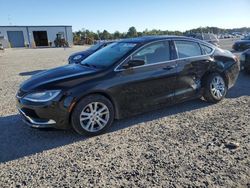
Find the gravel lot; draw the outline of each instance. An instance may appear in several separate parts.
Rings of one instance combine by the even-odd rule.
[[[14,97],[18,87],[21,82],[37,72],[67,63],[67,56],[73,52],[81,50],[83,46],[65,49],[10,49],[0,54],[0,167],[0,187],[196,187],[250,187],[250,89],[250,75],[240,74],[237,84],[229,93],[226,99],[217,104],[212,105],[200,100],[194,100],[125,120],[117,121],[109,133],[91,138],[82,137],[71,131],[45,130],[38,130],[30,128],[23,124],[15,108],[15,101]],[[224,41],[221,47],[230,48],[230,41]]]

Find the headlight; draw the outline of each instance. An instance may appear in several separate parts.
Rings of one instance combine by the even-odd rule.
[[[240,57],[240,61],[245,61],[246,59],[245,53],[244,55],[243,53]]]
[[[82,58],[82,55],[77,55],[72,59],[74,60],[78,60]]]
[[[49,90],[47,91],[39,92],[35,92],[27,95],[23,98],[26,100],[34,102],[47,102],[53,99],[57,96],[58,96],[61,91],[59,90]]]

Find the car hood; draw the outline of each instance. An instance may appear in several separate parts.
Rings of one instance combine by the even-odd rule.
[[[78,84],[79,82],[83,81],[83,78],[87,76],[96,72],[97,72],[97,69],[87,67],[77,64],[71,64],[73,65],[68,65],[44,71],[33,76],[24,82],[20,86],[22,90],[27,92],[29,91],[36,90],[41,89],[39,90],[46,89],[61,89],[64,87],[70,87],[74,85],[74,84]],[[53,88],[50,88],[51,84],[53,84]]]

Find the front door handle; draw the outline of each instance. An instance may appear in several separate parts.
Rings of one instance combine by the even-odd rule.
[[[171,65],[165,67],[162,69],[167,70],[171,70],[177,67],[175,65],[169,66]]]

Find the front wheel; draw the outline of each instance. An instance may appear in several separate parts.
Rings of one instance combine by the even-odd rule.
[[[72,126],[74,130],[78,133],[83,135],[92,136],[97,135],[102,133],[110,127],[113,122],[114,118],[114,109],[112,103],[105,97],[101,95],[91,95],[84,98],[78,103],[73,112],[71,118]]]
[[[220,74],[216,73],[211,73],[213,74],[208,75],[207,80],[206,78],[204,89],[204,93],[203,97],[204,97],[206,101],[214,103],[221,101],[226,95],[228,90],[225,79]]]

